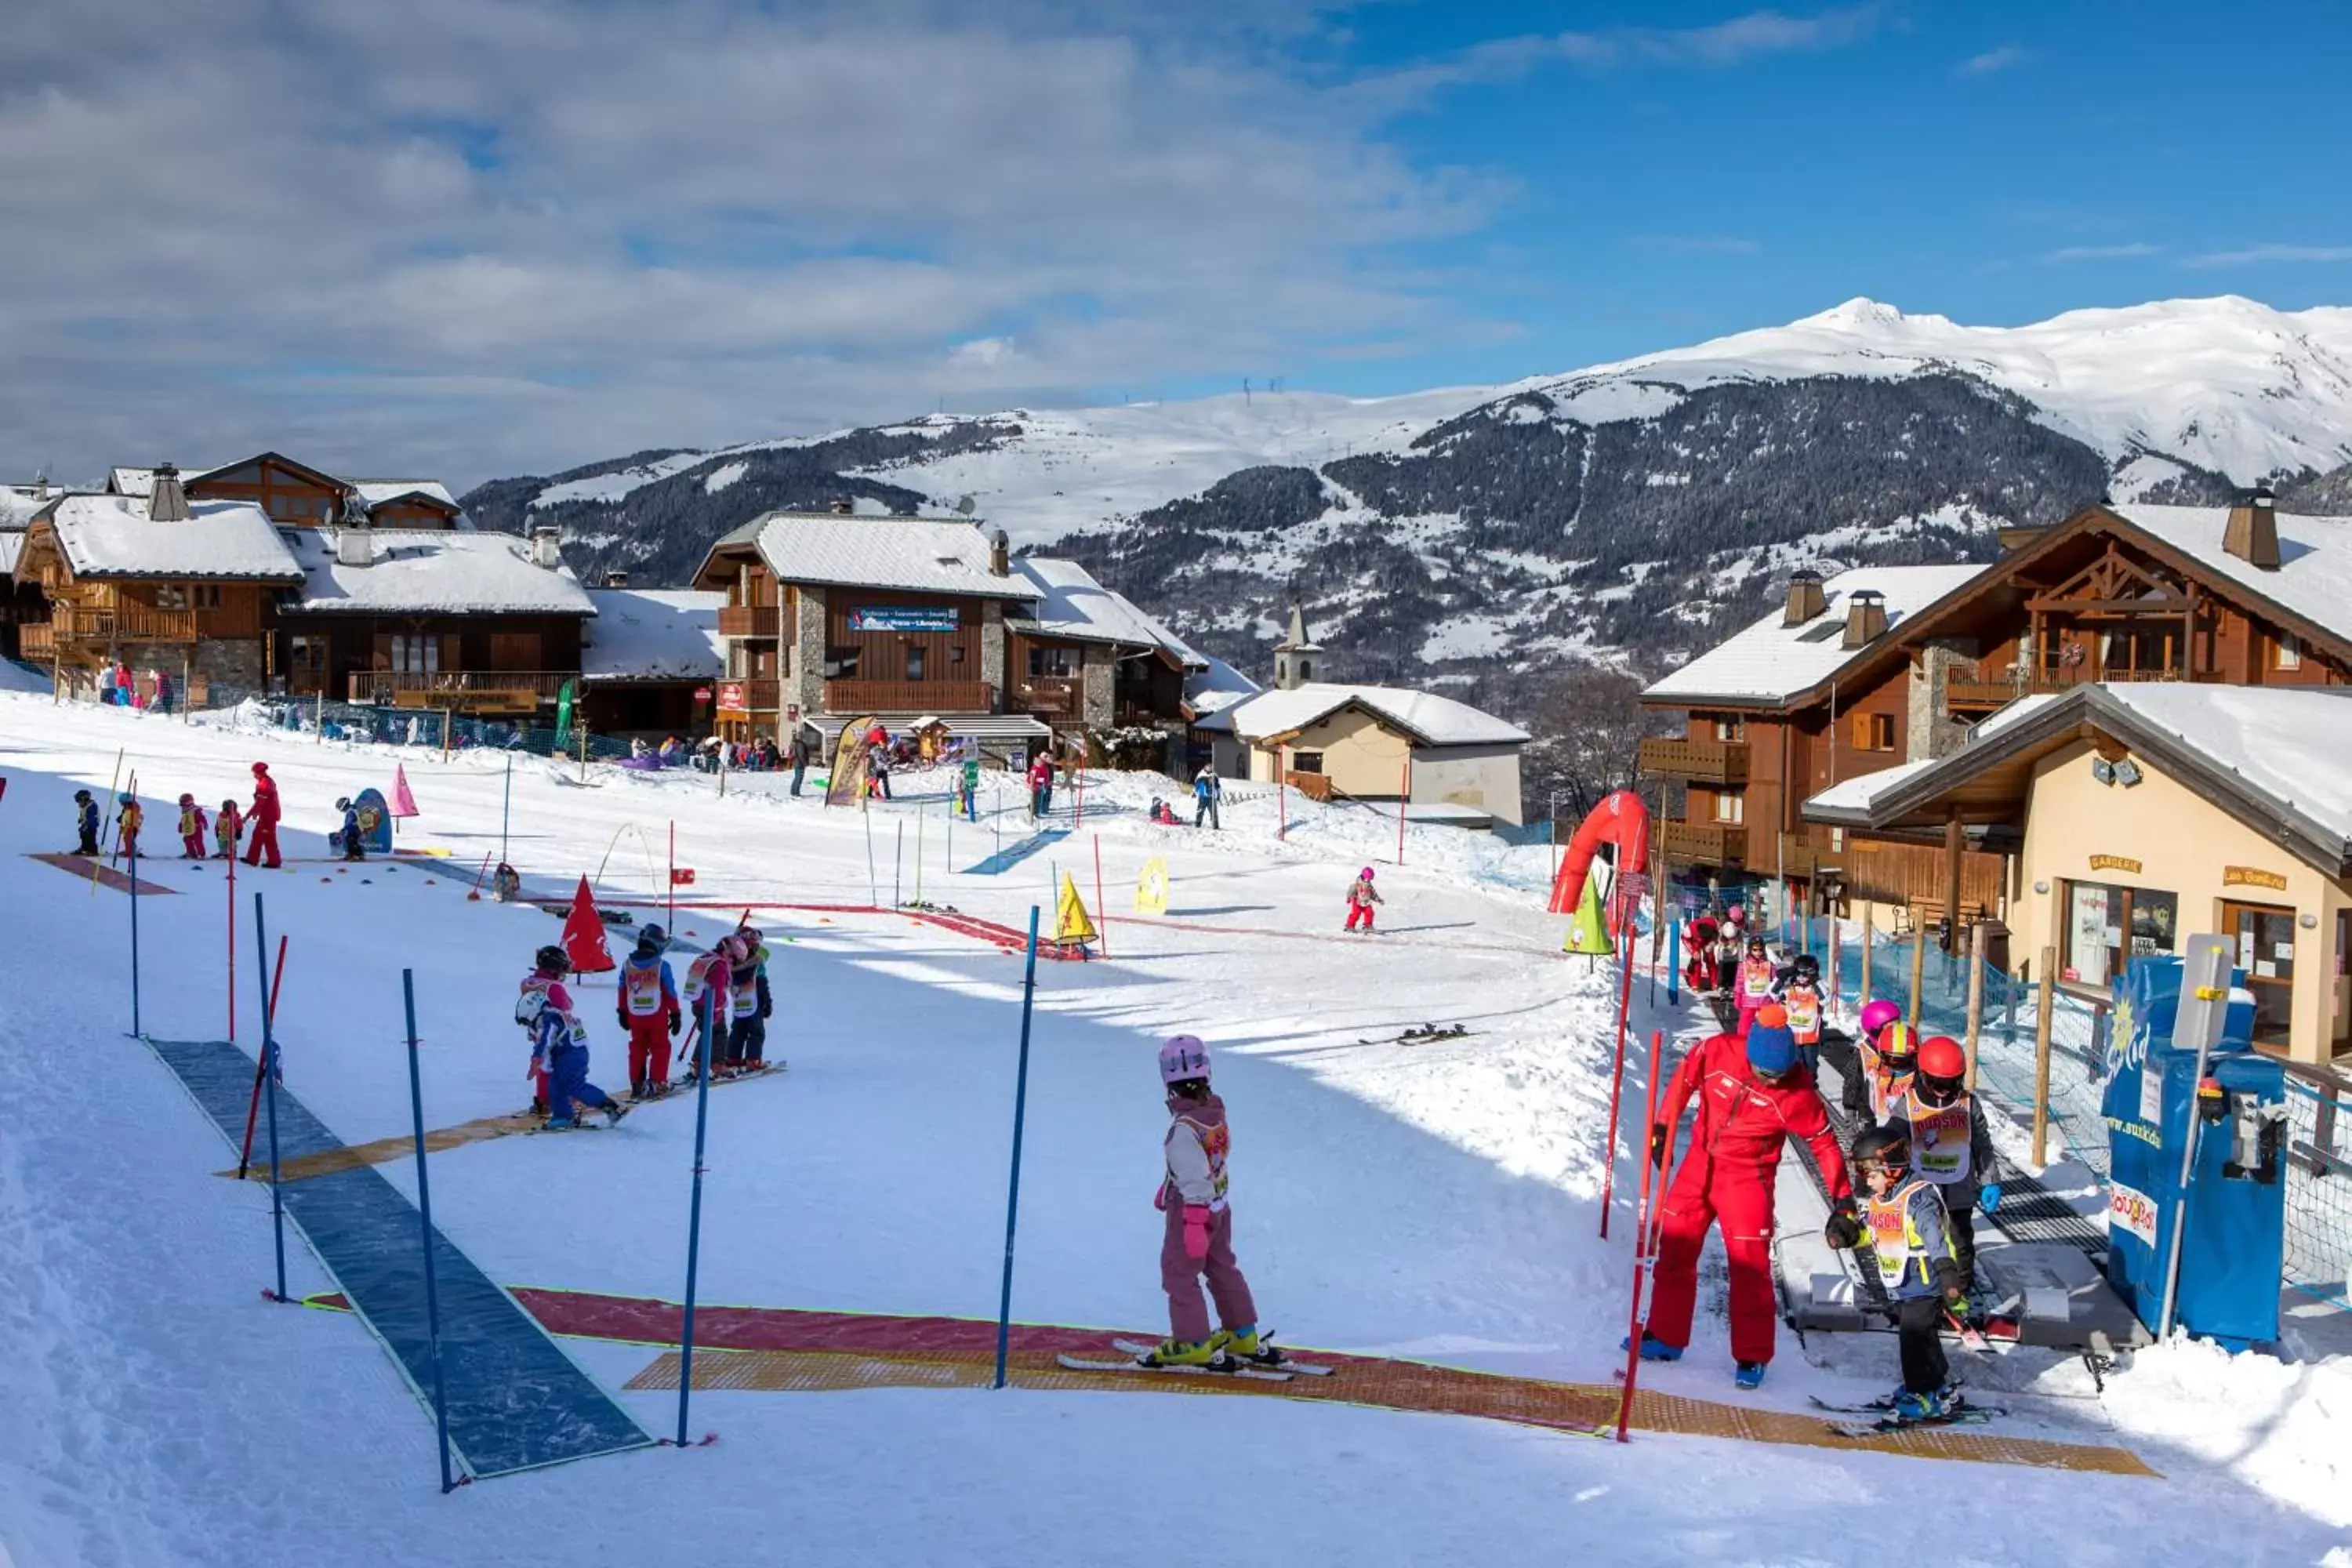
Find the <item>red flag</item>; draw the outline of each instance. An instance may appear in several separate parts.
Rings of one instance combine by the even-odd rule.
[[[593,903],[587,878],[582,876],[563,931],[562,943],[575,973],[594,973],[611,971],[617,967],[607,948],[604,926]]]

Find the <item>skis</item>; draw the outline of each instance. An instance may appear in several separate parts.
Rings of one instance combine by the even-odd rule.
[[[1360,1045],[1420,1045],[1457,1039],[1469,1036],[1472,1032],[1464,1025],[1457,1024],[1444,1026],[1423,1024],[1395,1036],[1375,1039],[1366,1038],[1358,1040]]]
[[[1083,1372],[1199,1375],[1287,1384],[1292,1378],[1292,1371],[1264,1368],[1243,1363],[1228,1361],[1220,1364],[1189,1364],[1150,1365],[1131,1358],[1096,1361],[1064,1353],[1056,1355],[1056,1363],[1066,1369]]]
[[[784,1073],[787,1069],[787,1064],[780,1060],[751,1069],[730,1074],[714,1073],[710,1087],[715,1090],[734,1083]],[[666,1094],[649,1096],[644,1100],[638,1100],[633,1095],[631,1104],[637,1104],[692,1093],[697,1086],[693,1077],[689,1075],[683,1078],[673,1079]]]
[[[1271,1343],[1270,1336],[1261,1336],[1262,1352],[1260,1357],[1236,1359],[1235,1365],[1319,1377],[1331,1375],[1335,1369],[1328,1365],[1301,1363],[1290,1359],[1287,1353]],[[1158,1349],[1157,1343],[1117,1338],[1113,1342],[1114,1348],[1133,1355],[1150,1354]]]
[[[1897,1413],[1891,1396],[1856,1405],[1836,1405],[1809,1394],[1809,1400],[1816,1409],[1831,1415],[1864,1417],[1868,1419],[1828,1420],[1823,1424],[1838,1435],[1849,1437],[1863,1437],[1890,1434],[1916,1428],[1985,1425],[2009,1413],[2004,1408],[1956,1402],[1942,1416],[1922,1418],[1907,1417]]]

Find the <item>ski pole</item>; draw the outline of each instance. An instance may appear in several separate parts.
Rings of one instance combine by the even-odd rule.
[[[457,1486],[453,1475],[437,1306],[437,1289],[434,1257],[435,1233],[431,1219],[426,1140],[422,1110],[418,1042],[414,998],[413,970],[403,969],[403,987],[407,1035],[408,1076],[411,1091],[423,1263],[427,1310],[428,1348],[433,1374],[433,1402],[436,1414],[442,1492],[446,1494]]]
[[[1039,907],[1033,904],[1030,913],[1016,1083],[1016,1101],[1009,1186],[1006,1241],[1001,1296],[993,1387],[1005,1387],[1019,1185],[1037,950]]]
[[[1615,1170],[1615,1147],[1620,1118],[1620,1105],[1633,973],[1633,934],[1629,910],[1622,921],[1622,939],[1624,946],[1612,1087],[1611,1112],[1606,1143],[1604,1148],[1605,1173],[1600,1220],[1600,1236],[1607,1239]]]
[[[277,1289],[269,1299],[282,1303],[287,1300],[283,1226],[283,1191],[277,1110],[276,1047],[271,1016],[265,1005],[261,1059],[268,1106],[267,1113]],[[257,890],[255,925],[258,958],[267,957],[266,925],[262,894]]]
[[[238,1180],[246,1179],[249,1166],[251,1151],[262,1088],[262,1079],[268,1067],[266,1051],[257,1062],[247,1121],[241,1150]],[[265,1036],[268,1022],[273,1022],[278,984],[282,980],[288,938],[282,934],[275,975],[265,1001]]]
[[[1664,1031],[1654,1030],[1647,1082],[1642,1181],[1637,1211],[1637,1227],[1628,1340],[1628,1363],[1621,1395],[1617,1426],[1617,1441],[1628,1442],[1637,1382],[1643,1322],[1644,1279],[1654,1272],[1655,1256],[1650,1242],[1654,1164],[1647,1145],[1650,1129],[1656,1125]],[[1655,1171],[1656,1183],[1662,1189],[1665,1173],[1661,1168]]]

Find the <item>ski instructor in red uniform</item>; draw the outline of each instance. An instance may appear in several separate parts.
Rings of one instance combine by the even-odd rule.
[[[268,868],[278,868],[282,864],[276,833],[280,813],[277,786],[269,775],[267,763],[257,762],[250,767],[255,780],[252,805],[247,819],[252,827],[249,846],[245,859],[247,865],[262,865],[265,856]]]
[[[1746,1035],[1722,1033],[1702,1041],[1684,1058],[1666,1092],[1660,1122],[1651,1129],[1650,1159],[1662,1162],[1670,1131],[1695,1095],[1699,1102],[1691,1141],[1664,1197],[1654,1293],[1640,1354],[1651,1361],[1678,1360],[1689,1342],[1701,1246],[1711,1224],[1720,1224],[1728,1258],[1730,1339],[1739,1387],[1758,1387],[1775,1348],[1776,1292],[1771,1272],[1775,1174],[1785,1139],[1792,1133],[1809,1142],[1840,1215],[1853,1213],[1852,1189],[1843,1159],[1811,1074],[1801,1063],[1784,1011],[1777,1003],[1759,1008]]]

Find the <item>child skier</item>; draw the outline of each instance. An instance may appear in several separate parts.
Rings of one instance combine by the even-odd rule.
[[[1787,1015],[1788,1024],[1809,1070],[1816,1067],[1822,1033],[1824,1001],[1817,960],[1811,953],[1801,953],[1778,985],[1776,995]]]
[[[208,857],[205,843],[207,818],[201,807],[197,805],[192,794],[184,793],[179,799],[179,826],[184,846],[183,858],[201,860]]]
[[[1877,1068],[1876,1037],[1902,1016],[1898,1005],[1886,998],[1875,998],[1863,1006],[1859,1016],[1860,1041],[1839,1031],[1826,1032],[1818,1049],[1819,1058],[1837,1070],[1841,1082],[1840,1100],[1847,1118],[1859,1120],[1869,1111],[1872,1081]]]
[[[217,858],[233,861],[236,857],[242,835],[243,820],[234,798],[223,801],[221,810],[215,819],[214,831]]]
[[[124,793],[118,796],[118,845],[116,853],[128,859],[135,858],[137,852],[137,837],[143,822],[143,810],[131,794]]]
[[[365,858],[357,808],[350,798],[344,797],[336,801],[336,808],[341,815],[341,826],[338,839],[341,858],[347,861],[362,861]]]
[[[683,1013],[671,969],[663,955],[669,941],[662,927],[649,924],[641,931],[633,955],[621,965],[617,1001],[618,1022],[627,1036],[630,1080],[633,1097],[642,1100],[668,1092],[669,1041],[683,1029]]]
[[[1349,889],[1347,896],[1348,911],[1345,927],[1348,931],[1357,931],[1360,920],[1361,929],[1370,933],[1374,928],[1374,906],[1385,902],[1374,887],[1374,869],[1369,866],[1362,868],[1358,878]]]
[[[1868,1194],[1859,1215],[1847,1211],[1832,1215],[1824,1237],[1832,1247],[1865,1247],[1874,1255],[1885,1292],[1895,1303],[1902,1383],[1892,1397],[1891,1409],[1904,1421],[1935,1421],[1949,1415],[1961,1404],[1938,1336],[1948,1311],[1961,1297],[1963,1277],[1951,1251],[1944,1204],[1934,1183],[1910,1170],[1911,1148],[1899,1128],[1877,1128],[1856,1138],[1853,1159],[1867,1183]]]
[[[727,1045],[728,1069],[731,1074],[756,1071],[764,1068],[765,1021],[773,1009],[766,971],[769,951],[758,928],[740,927],[734,937],[736,951],[730,954],[730,995],[731,1021]]]
[[[492,874],[490,881],[493,901],[512,903],[520,899],[521,889],[519,873],[508,863],[500,861]]]
[[[572,1011],[571,995],[562,981],[572,967],[562,946],[551,944],[537,950],[533,973],[523,981],[516,1012],[517,1021],[531,1032],[531,1077],[543,1079],[550,1130],[575,1127],[575,1105],[604,1110],[608,1127],[615,1124],[626,1114],[626,1108],[587,1079],[589,1054],[584,1029]]]
[[[1738,1015],[1738,1032],[1746,1034],[1759,1010],[1772,1000],[1772,991],[1778,973],[1769,957],[1764,937],[1752,934],[1746,939],[1745,953],[1733,974],[1734,1002]]]
[[[100,830],[101,817],[100,810],[90,791],[83,789],[75,792],[78,844],[76,853],[93,858],[100,853],[98,840]]]
[[[1163,1141],[1164,1173],[1155,1201],[1165,1218],[1160,1271],[1170,1305],[1171,1337],[1155,1350],[1137,1357],[1141,1365],[1228,1367],[1237,1361],[1278,1362],[1279,1354],[1259,1342],[1254,1301],[1234,1255],[1227,1201],[1230,1136],[1223,1102],[1210,1088],[1210,1062],[1206,1046],[1196,1037],[1182,1034],[1166,1040],[1158,1056],[1171,1122]],[[1204,1275],[1222,1328],[1213,1335],[1200,1288]]]
[[[700,1061],[709,1060],[714,1079],[726,1063],[725,1047],[731,1023],[732,962],[737,944],[732,935],[721,938],[709,952],[698,957],[689,965],[683,994],[684,1005],[693,1013],[695,1032],[681,1051],[681,1058],[701,1039],[702,1054],[685,1079],[692,1083],[699,1075]]]
[[[1937,1186],[1944,1201],[1951,1249],[1963,1290],[1972,1288],[1974,1262],[1973,1209],[1994,1215],[2001,1199],[2001,1185],[1994,1179],[1994,1152],[1986,1125],[1966,1086],[1967,1064],[1964,1048],[1949,1037],[1936,1036],[1920,1042],[1911,1085],[1894,1101],[1888,1120],[1889,1128],[1905,1134],[1920,1177]]]

